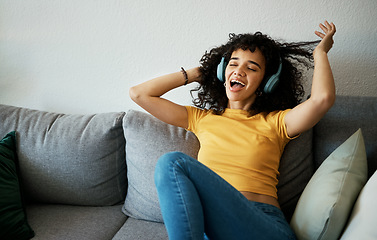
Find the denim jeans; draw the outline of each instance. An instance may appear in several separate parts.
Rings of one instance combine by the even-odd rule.
[[[272,205],[250,201],[237,190],[218,175],[195,159],[179,152],[174,152],[163,155],[158,161],[155,172],[155,180],[163,218],[168,234],[170,240],[201,239],[207,238],[216,240],[249,239],[265,240],[280,239],[296,239],[294,234],[280,209]]]

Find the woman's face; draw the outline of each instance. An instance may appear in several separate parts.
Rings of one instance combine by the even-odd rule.
[[[263,79],[265,72],[265,59],[261,51],[257,47],[254,52],[247,50],[238,49],[233,52],[230,59],[225,71],[226,83],[226,93],[229,100],[228,104],[228,108],[231,108],[248,110],[255,100],[256,96],[255,92],[260,85]]]

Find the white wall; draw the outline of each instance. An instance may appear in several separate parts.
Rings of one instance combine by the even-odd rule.
[[[225,43],[230,32],[239,33],[261,31],[273,37],[291,41],[317,40],[314,31],[319,29],[317,25],[327,19],[336,23],[337,29],[334,48],[330,51],[330,58],[336,80],[338,95],[351,95],[377,96],[377,0],[336,0],[330,1],[284,0],[246,0],[168,0],[164,1],[138,0],[35,0],[31,1],[17,0],[0,0],[0,103],[21,106],[43,110],[67,113],[89,113],[115,111],[125,111],[130,108],[139,109],[129,98],[128,89],[132,86],[159,75],[179,70],[181,66],[188,68],[196,66],[203,53],[212,47]],[[167,95],[171,99],[182,104],[191,104],[189,90],[192,85],[175,90]]]

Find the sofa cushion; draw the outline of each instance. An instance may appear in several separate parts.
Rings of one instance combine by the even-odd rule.
[[[127,218],[121,211],[121,205],[97,207],[85,206],[77,206],[53,204],[33,204],[27,206],[28,217],[29,221],[35,232],[35,237],[31,240],[105,240],[112,239],[125,222]]]
[[[341,240],[367,239],[377,239],[377,229],[374,223],[376,218],[377,208],[376,202],[377,196],[377,170],[368,181],[362,190],[353,208],[349,221],[341,238]]]
[[[331,154],[322,164],[316,172],[306,187],[298,203],[291,222],[292,227],[299,239],[338,239],[345,224],[354,203],[367,178],[367,164],[364,141],[361,130],[358,130]]]
[[[32,200],[40,202],[80,205],[112,205],[124,201],[126,186],[126,172],[124,147],[125,143],[123,135],[122,120],[125,113],[105,113],[89,115],[74,115],[51,113],[4,105],[0,105],[0,135],[10,130],[17,130],[17,147],[21,174],[27,196]]]
[[[125,201],[123,210],[126,215],[139,219],[161,222],[163,221],[159,205],[156,188],[154,182],[154,172],[155,166],[159,157],[166,153],[173,151],[178,151],[183,152],[195,158],[196,158],[199,147],[199,142],[193,133],[189,132],[182,128],[175,127],[162,122],[150,115],[149,114],[133,110],[130,110],[125,116],[123,125],[126,142],[126,158],[127,164],[128,186],[127,196]]]
[[[126,115],[124,119],[124,132],[127,143],[126,145],[128,174],[128,191],[123,210],[127,215],[135,218],[153,221],[162,222],[162,216],[160,210],[156,189],[154,183],[154,171],[157,160],[165,153],[173,151],[180,151],[196,158],[199,147],[199,143],[194,134],[183,129],[169,125],[160,121],[149,114],[137,111],[131,110]],[[282,157],[280,169],[280,175],[278,189],[279,200],[286,217],[289,219],[303,190],[313,173],[312,150],[312,131],[310,130],[288,144]]]
[[[15,132],[11,132],[4,137],[0,142],[0,230],[0,239],[7,240],[15,239],[24,240],[34,237],[34,233],[27,221],[24,207],[21,195],[21,188],[19,182],[17,163],[16,147]]]
[[[377,110],[377,97],[347,96],[337,96],[335,104],[318,124],[314,127],[314,155],[317,168],[326,158],[331,153],[349,136],[353,134],[359,128],[363,129],[363,135],[365,142],[365,146],[367,154],[368,164],[368,174],[369,178],[377,169],[377,143],[376,139],[377,133],[377,126],[376,122]]]
[[[117,233],[112,240],[164,240],[168,240],[168,235],[164,224],[162,223],[153,222],[149,221],[139,220],[132,218],[128,218],[124,225],[122,227]]]
[[[289,142],[286,146],[280,162],[279,173],[280,173],[279,182],[277,186],[278,192],[278,199],[282,210],[287,220],[290,221],[298,201],[305,187],[314,173],[314,169],[312,145],[312,128],[302,134],[297,138]]]

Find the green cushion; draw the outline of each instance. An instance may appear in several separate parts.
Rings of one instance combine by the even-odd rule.
[[[316,239],[320,240],[329,239],[339,239],[356,199],[367,179],[367,161],[364,140],[360,129],[347,140],[332,153],[322,164],[315,173],[309,182],[300,198],[291,221],[291,225],[299,240],[304,239]]]
[[[0,239],[4,240],[9,239],[17,239],[19,240],[32,238],[35,234],[27,222],[24,207],[22,201],[19,180],[17,172],[17,160],[16,149],[15,132],[11,132],[4,137],[0,142],[0,230]]]

